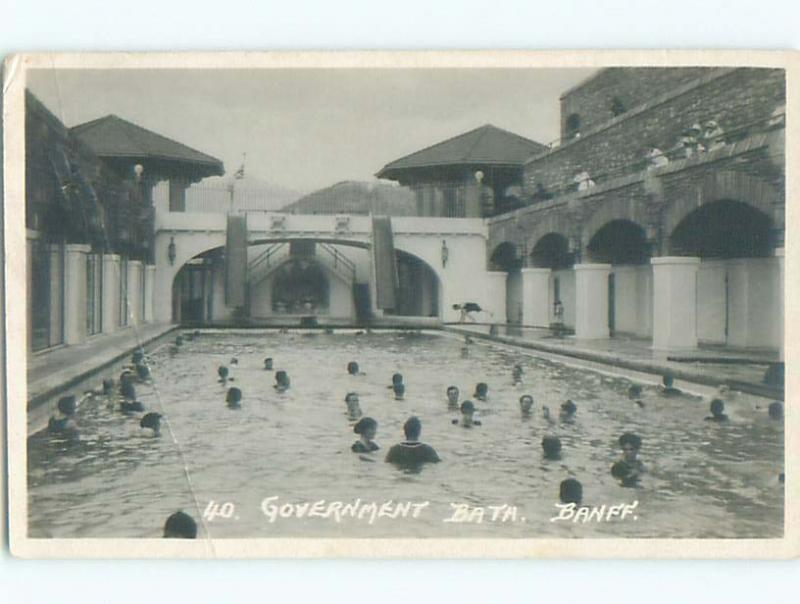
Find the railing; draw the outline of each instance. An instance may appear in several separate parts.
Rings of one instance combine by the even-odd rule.
[[[250,280],[257,280],[259,274],[266,271],[271,267],[273,257],[282,249],[287,246],[287,242],[281,242],[269,246],[251,261],[248,266],[248,275]]]
[[[325,252],[333,260],[333,269],[337,271],[351,281],[355,281],[356,275],[356,267],[355,263],[341,253],[338,249],[331,245],[326,243],[319,243],[317,247]]]

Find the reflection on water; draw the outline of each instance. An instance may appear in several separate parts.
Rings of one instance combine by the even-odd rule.
[[[328,536],[373,537],[780,537],[783,533],[783,486],[777,479],[783,468],[783,426],[767,419],[766,401],[740,394],[726,404],[730,423],[703,422],[709,405],[691,396],[664,399],[645,387],[643,409],[627,399],[628,380],[476,343],[469,357],[461,357],[462,342],[433,334],[276,334],[205,335],[185,343],[178,354],[153,353],[150,364],[157,388],[140,384],[136,390],[147,408],[165,414],[162,438],[142,436],[137,415],[125,416],[98,401],[85,402],[77,412],[82,441],[71,445],[39,434],[29,439],[29,524],[31,537],[157,537],[167,515],[181,508],[200,520],[184,471],[184,459],[200,506],[233,502],[236,514],[216,518],[205,526],[213,537]],[[314,502],[431,502],[417,518],[380,518],[373,523],[351,518],[288,517],[269,522],[260,506],[266,497],[277,497],[276,504]],[[553,522],[560,481],[573,476],[583,483],[586,506],[638,502],[636,520],[580,524]],[[422,440],[435,447],[443,461],[414,473],[403,472],[382,461],[390,445],[403,440],[402,423],[414,413],[423,423]],[[648,470],[637,489],[621,488],[608,471],[619,455],[617,437],[627,430],[643,436],[641,456]],[[345,412],[344,395],[356,390],[364,413],[377,419],[380,452],[356,456],[349,448],[356,438]],[[468,398],[479,380],[489,383],[489,401],[476,404],[482,425],[468,429],[450,423],[458,414],[447,408],[445,387],[455,383]],[[482,523],[448,523],[453,504],[518,507],[516,521],[491,522],[488,509]],[[217,367],[235,356],[239,364],[230,367],[234,385],[244,391],[241,410],[225,407],[225,387],[217,381]],[[575,422],[549,424],[541,415],[544,404],[555,412],[568,397],[579,405]],[[262,370],[266,355],[291,376],[291,390],[275,393],[273,372]],[[561,461],[544,461],[540,443],[545,434],[559,435],[563,445]],[[397,370],[405,376],[405,400],[397,401],[388,385]],[[517,399],[527,391],[536,399],[531,417],[522,419]],[[512,386],[511,368],[518,362],[524,367],[524,386]],[[365,375],[348,376],[346,364],[356,359]]]

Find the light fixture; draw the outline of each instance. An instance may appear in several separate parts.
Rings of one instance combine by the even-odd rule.
[[[444,269],[447,265],[449,258],[449,249],[447,245],[446,240],[442,240],[441,253],[441,258],[442,266]]]
[[[474,174],[475,179],[479,185],[481,183],[484,177],[484,175],[483,171],[479,170],[477,170]]]
[[[142,164],[136,164],[133,169],[135,176],[136,180],[139,181],[141,180],[141,177],[144,171],[144,168]]]
[[[168,258],[170,265],[174,264],[176,257],[176,245],[174,241],[174,237],[171,237],[167,252]]]

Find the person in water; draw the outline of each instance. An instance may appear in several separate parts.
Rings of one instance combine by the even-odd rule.
[[[545,459],[552,460],[560,460],[561,456],[562,444],[559,438],[555,436],[544,436],[541,443]]]
[[[405,389],[405,385],[401,383],[393,385],[394,396],[395,400],[404,400]]]
[[[523,417],[530,417],[534,403],[533,397],[529,394],[523,394],[519,399],[520,410]]]
[[[725,407],[724,403],[721,399],[715,398],[710,402],[710,408],[711,416],[706,416],[705,421],[723,422],[727,422],[729,418],[724,412]]]
[[[175,340],[175,346],[179,347],[183,345],[183,337],[180,335],[178,335]]]
[[[395,373],[392,377],[392,384],[386,388],[394,389],[397,384],[403,384],[404,380],[403,375],[400,373]]]
[[[193,518],[182,511],[178,511],[167,518],[164,527],[164,538],[172,538],[195,539],[197,536],[197,525]]]
[[[678,396],[682,394],[680,390],[674,387],[674,380],[673,376],[669,374],[662,375],[662,384],[659,391],[662,396]]]
[[[133,398],[127,398],[127,396],[125,400],[120,401],[120,411],[127,414],[130,413],[134,413],[143,412],[145,408],[142,402],[135,399],[135,393]],[[134,386],[130,386],[131,390]]]
[[[559,493],[559,498],[562,504],[570,504],[581,505],[583,498],[583,488],[581,483],[577,480],[573,478],[563,480],[560,484]]]
[[[218,381],[223,384],[227,382],[229,378],[229,370],[227,366],[222,365],[218,367],[218,373],[219,379]]]
[[[460,393],[458,387],[452,385],[447,388],[446,393],[447,401],[448,405],[448,409],[454,410],[459,408],[459,397]]]
[[[142,363],[135,365],[135,368],[138,379],[140,382],[145,383],[149,382],[151,378],[149,367],[145,363]]]
[[[74,419],[77,409],[77,403],[74,395],[68,395],[60,398],[57,403],[56,408],[57,411],[55,415],[51,416],[48,422],[48,434],[69,438],[71,440],[76,440],[80,437],[77,425]]]
[[[345,401],[347,409],[347,415],[350,420],[358,420],[363,414],[360,406],[359,397],[356,392],[349,392],[345,397]]]
[[[125,382],[120,388],[121,396],[124,401],[134,401],[137,397],[135,388],[133,384],[129,382]]]
[[[569,422],[574,420],[577,410],[577,406],[572,400],[568,400],[561,404],[560,411],[560,420]]]
[[[522,365],[516,364],[512,371],[512,383],[514,386],[521,385],[523,381],[523,370]]]
[[[268,357],[264,359],[264,370],[271,371],[273,370],[273,359],[270,357]]]
[[[237,387],[232,387],[227,390],[226,396],[226,405],[230,408],[237,409],[241,407],[242,391]]]
[[[486,402],[488,398],[488,386],[485,382],[481,382],[476,385],[474,393],[474,398],[482,402]]]
[[[403,427],[406,440],[391,447],[385,459],[385,461],[404,468],[413,469],[417,468],[426,463],[437,463],[441,460],[436,451],[429,445],[419,442],[422,427],[420,421],[416,416],[412,416],[405,423]]]
[[[273,387],[278,392],[283,392],[287,391],[290,387],[291,383],[289,376],[286,371],[280,370],[275,373],[275,378],[276,382]]]
[[[238,358],[234,356],[234,357],[231,358],[229,364],[232,365],[238,365]]]
[[[370,417],[363,417],[355,424],[353,431],[360,437],[351,446],[352,451],[358,453],[367,453],[375,451],[381,448],[374,441],[378,426],[377,421]]]
[[[140,421],[140,427],[152,431],[152,436],[156,437],[160,436],[161,414],[154,412],[150,412],[145,414]]]
[[[641,385],[637,384],[632,384],[628,389],[628,398],[641,408],[644,408],[645,405],[641,399],[642,395],[642,389]]]
[[[364,375],[360,370],[359,364],[355,361],[350,361],[347,365],[347,371],[349,375],[355,376]]]
[[[133,366],[140,364],[144,361],[144,354],[142,350],[137,350],[132,353],[131,361]]]
[[[781,402],[775,401],[770,404],[768,408],[768,414],[771,420],[782,421],[784,418],[784,408]]]
[[[460,406],[461,418],[452,420],[452,424],[461,426],[467,428],[474,426],[478,426],[482,425],[482,421],[474,419],[475,407],[474,402],[465,399]]]
[[[619,482],[620,486],[627,487],[637,487],[639,476],[634,467],[622,460],[619,460],[612,465],[611,470],[611,475]]]
[[[619,437],[618,442],[622,452],[622,456],[621,461],[627,465],[629,478],[632,480],[637,481],[640,474],[644,473],[645,469],[643,462],[639,458],[639,453],[641,449],[642,441],[641,437],[633,433],[627,432]]]

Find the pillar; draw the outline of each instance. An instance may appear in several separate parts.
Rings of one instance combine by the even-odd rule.
[[[86,337],[87,289],[87,255],[91,250],[91,246],[84,244],[66,244],[65,249],[64,274],[64,343],[70,345],[82,342]]]
[[[481,216],[480,198],[481,190],[481,186],[476,182],[465,184],[465,217],[470,218],[480,218]]]
[[[696,323],[697,301],[696,282],[700,259],[695,257],[657,257],[651,259],[653,270],[653,348],[657,350],[670,351],[695,349],[697,345],[697,327]]]
[[[486,271],[486,285],[485,294],[483,300],[479,302],[483,310],[492,313],[488,320],[493,323],[507,323],[506,310],[507,280],[508,274],[504,271]]]
[[[143,279],[143,266],[141,261],[132,260],[128,262],[128,287],[127,291],[129,316],[131,320],[132,325],[138,325],[142,323],[143,303],[142,295]]]
[[[609,338],[608,310],[608,279],[611,269],[611,264],[576,264],[574,268],[575,272],[575,336],[579,339],[602,339]]]
[[[522,319],[523,325],[548,327],[550,322],[550,292],[551,270],[547,268],[522,268],[521,272],[522,280]]]
[[[119,321],[119,299],[120,277],[120,256],[115,254],[105,254],[103,257],[103,289],[102,312],[102,329],[103,333],[113,333],[118,329]]]
[[[154,296],[155,274],[156,265],[144,265],[144,297],[143,322],[154,322]]]
[[[778,325],[779,361],[784,363],[785,331],[785,310],[784,259],[784,248],[778,248],[774,253],[778,263]]]

